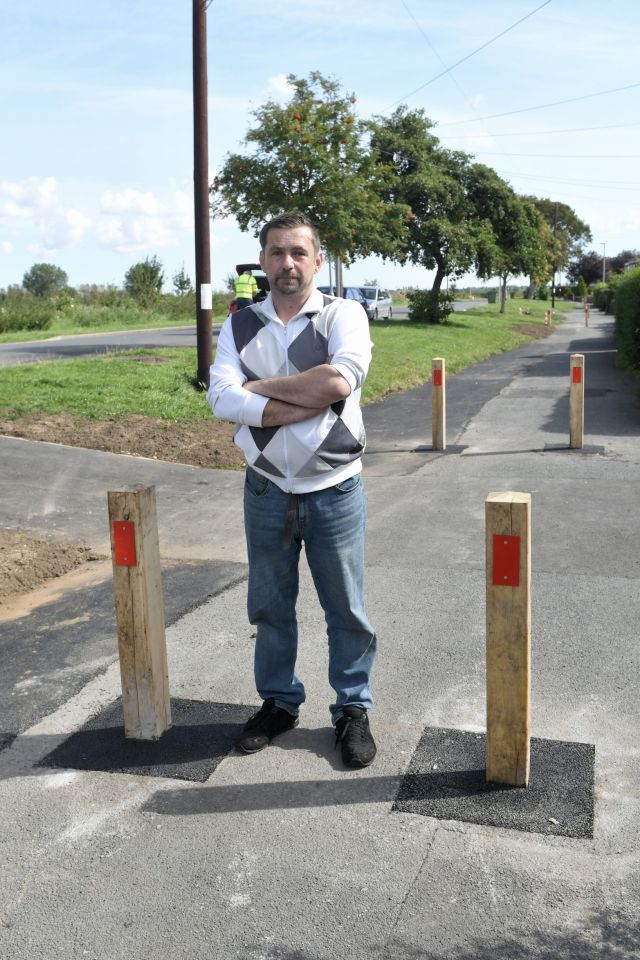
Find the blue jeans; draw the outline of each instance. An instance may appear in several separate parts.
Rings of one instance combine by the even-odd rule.
[[[274,698],[277,705],[295,715],[305,698],[304,685],[295,673],[298,639],[296,608],[299,584],[298,565],[302,542],[318,596],[325,615],[329,648],[329,681],[336,694],[336,702],[329,707],[334,725],[348,704],[371,709],[370,676],[376,652],[376,636],[365,615],[363,598],[364,546],[366,508],[362,478],[359,474],[335,486],[317,492],[298,495],[291,541],[283,546],[290,496],[265,477],[248,467],[244,493],[245,528],[249,559],[248,611],[250,623],[256,626],[254,668],[257,691],[262,699]]]

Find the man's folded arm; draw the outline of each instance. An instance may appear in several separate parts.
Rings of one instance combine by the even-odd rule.
[[[323,363],[299,374],[245,382],[244,389],[251,393],[318,411],[348,397],[351,392],[351,385],[342,374],[328,363]]]

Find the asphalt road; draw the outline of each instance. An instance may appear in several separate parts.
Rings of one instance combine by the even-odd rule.
[[[190,347],[196,347],[196,330],[194,326],[184,326],[145,330],[87,334],[52,338],[47,340],[0,344],[0,367],[63,359],[70,359],[103,355],[121,350]],[[472,306],[483,306],[487,301],[477,300],[473,301],[455,301],[454,311],[463,311]],[[407,316],[407,308],[400,307],[394,310],[395,316]],[[220,325],[213,325],[213,338],[215,342],[220,329]]]
[[[635,960],[640,954],[640,755],[637,741],[639,686],[640,407],[636,382],[616,367],[611,320],[592,312],[590,328],[577,311],[548,337],[448,378],[449,446],[445,452],[432,451],[429,388],[394,397],[364,412],[369,444],[364,466],[369,505],[366,582],[368,613],[380,638],[371,721],[380,751],[367,771],[342,770],[328,723],[325,626],[304,561],[301,575],[299,666],[309,694],[299,725],[254,758],[224,753],[206,779],[193,779],[176,768],[187,758],[158,740],[161,763],[150,770],[137,769],[105,763],[101,747],[106,712],[117,708],[120,682],[107,575],[101,586],[68,589],[1,627],[7,666],[2,719],[17,736],[0,751],[2,890],[0,901],[0,956],[22,960],[154,960],[161,953],[175,960],[331,960],[344,954],[363,960]],[[213,719],[193,714],[187,746],[199,762],[212,760],[206,741],[231,705],[249,710],[256,701],[251,664],[252,629],[247,622],[241,475],[0,437],[0,525],[57,539],[78,539],[102,551],[107,544],[106,491],[135,483],[156,484],[162,557],[180,561],[168,607],[169,684],[176,704],[214,710]],[[503,791],[505,805],[520,816],[497,823],[472,817],[484,803],[482,787],[466,788],[466,775],[482,772],[482,757],[463,755],[453,772],[437,738],[421,753],[425,733],[452,731],[475,742],[484,729],[485,573],[484,501],[493,490],[528,491],[532,497],[532,733],[539,743],[589,746],[594,767],[565,771],[570,790],[578,773],[593,787],[593,835],[567,832],[562,798],[549,802],[543,770],[532,768],[532,788],[541,791],[537,826],[531,827],[523,790]],[[574,351],[586,355],[585,448],[568,449],[568,360]],[[395,806],[401,784],[430,786],[436,806],[456,800],[456,812]],[[84,729],[77,761],[54,765],[50,752]],[[420,775],[406,778],[416,760],[423,764]],[[204,562],[211,564],[209,586],[203,585]],[[184,562],[198,564],[194,581]]]

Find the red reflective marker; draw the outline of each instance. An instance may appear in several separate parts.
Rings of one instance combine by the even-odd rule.
[[[135,566],[137,562],[136,560],[135,537],[135,526],[133,522],[127,521],[117,521],[113,523],[115,565],[120,566]]]
[[[493,535],[493,562],[492,581],[493,585],[516,587],[520,585],[520,536],[500,535]]]
[[[573,366],[572,369],[572,382],[578,384],[582,383],[582,368],[579,366]]]
[[[433,370],[433,385],[437,387],[442,386],[442,370],[438,368]]]

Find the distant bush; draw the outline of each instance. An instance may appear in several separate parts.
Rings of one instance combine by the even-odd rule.
[[[617,279],[614,304],[616,337],[619,357],[621,365],[629,369],[640,370],[640,266],[627,272]]]
[[[617,278],[613,278],[607,283],[597,283],[592,286],[591,293],[593,305],[597,308],[608,314],[612,313],[616,287],[617,287]]]
[[[408,314],[409,320],[420,323],[445,323],[453,309],[454,299],[454,291],[448,292],[440,292],[436,299],[432,291],[423,290],[407,291],[407,297],[409,305]]]
[[[124,287],[127,292],[135,301],[144,306],[151,306],[159,299],[164,281],[164,276],[162,264],[157,257],[153,256],[131,266],[125,275]]]
[[[82,284],[78,287],[76,293],[77,302],[87,305],[98,306],[113,306],[129,301],[129,299],[123,290],[113,285]]]
[[[42,330],[48,328],[56,315],[56,308],[53,302],[14,287],[6,291],[0,291],[0,333],[21,330]]]

